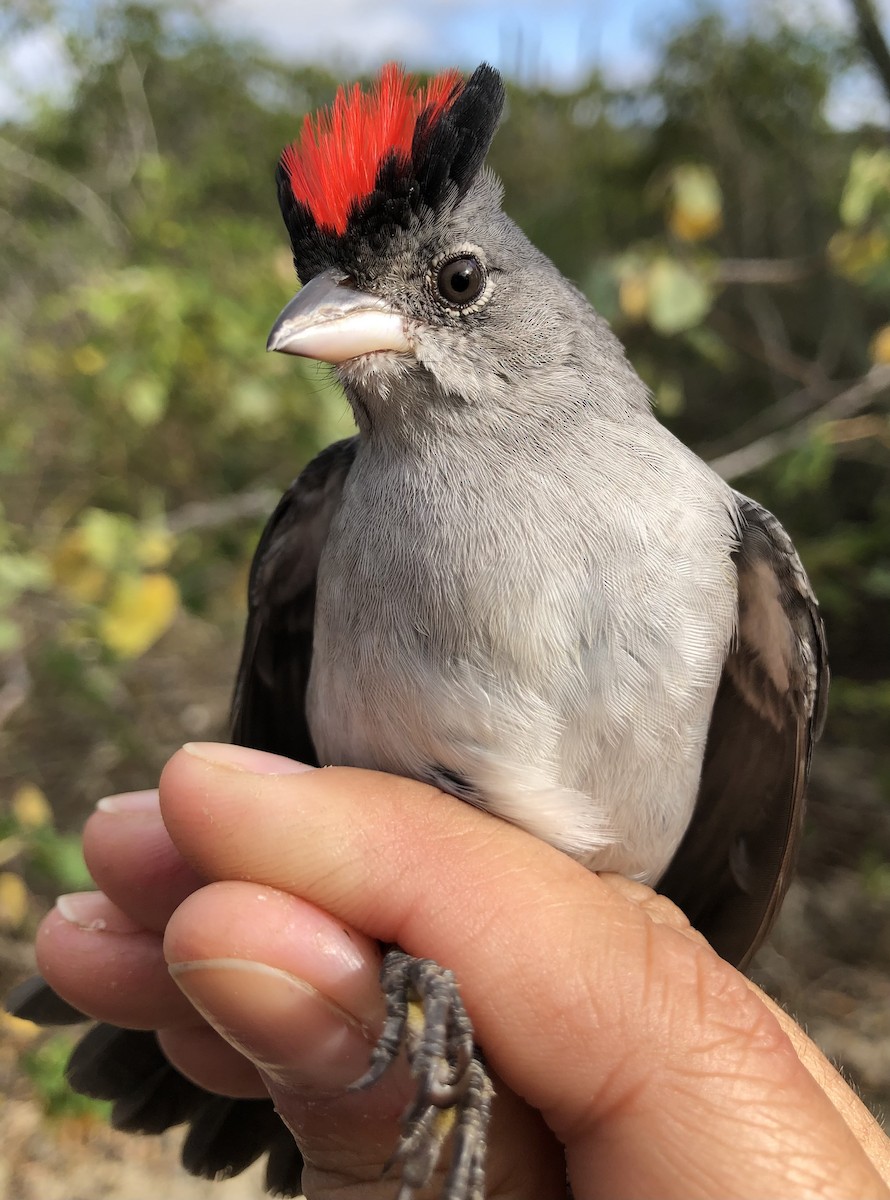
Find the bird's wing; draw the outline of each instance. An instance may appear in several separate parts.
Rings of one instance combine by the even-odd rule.
[[[248,618],[232,706],[231,739],[235,743],[284,755],[317,766],[305,711],[305,697],[311,663],[316,581],[320,556],[357,450],[357,438],[351,438],[330,445],[309,463],[283,496],[263,532],[253,560],[248,591]]]
[[[691,824],[658,889],[677,903],[718,952],[731,963],[744,968],[769,931],[788,887],[803,821],[805,793],[813,745],[824,723],[829,679],[823,623],[810,584],[789,536],[770,512],[737,492],[740,542],[735,556],[738,574],[739,612],[736,639],[726,661],[712,715],[698,796]]]
[[[283,497],[262,534],[251,569],[248,619],[232,709],[232,741],[315,763],[304,707],[311,659],[316,574],[322,549],[356,451],[357,439],[349,439],[330,446],[310,462]],[[153,1033],[95,1024],[74,1049],[65,1074],[75,1091],[112,1102],[112,1125],[128,1132],[157,1133],[186,1122],[188,1128],[182,1151],[183,1164],[193,1174],[209,1178],[227,1178],[241,1172],[263,1153],[267,1155],[266,1188],[277,1196],[300,1195],[301,1158],[292,1137],[268,1100],[232,1099],[211,1094],[183,1077],[166,1059]],[[32,977],[13,991],[4,1003],[8,1011],[39,1024],[72,1024],[88,1019],[56,995],[41,977]]]

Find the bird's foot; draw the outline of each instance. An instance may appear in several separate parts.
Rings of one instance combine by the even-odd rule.
[[[361,1090],[376,1082],[405,1046],[411,1073],[418,1085],[416,1098],[403,1115],[400,1141],[386,1168],[401,1165],[402,1184],[398,1200],[411,1200],[416,1190],[429,1184],[447,1137],[452,1136],[452,1160],[440,1200],[484,1200],[487,1133],[493,1096],[491,1081],[475,1053],[472,1026],[463,1005],[454,975],[431,960],[414,958],[395,948],[385,956],[380,981],[386,998],[387,1014],[379,1040],[372,1051],[370,1068],[350,1089]]]

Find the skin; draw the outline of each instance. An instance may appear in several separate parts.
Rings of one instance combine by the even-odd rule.
[[[308,1158],[303,1187],[311,1200],[392,1198],[397,1184],[380,1172],[395,1142],[397,1115],[411,1095],[410,1081],[396,1068],[372,1091],[352,1095],[343,1089],[362,1072],[383,1014],[376,979],[380,939],[453,966],[487,1060],[499,1078],[488,1171],[492,1197],[565,1200],[565,1163],[576,1200],[802,1197],[890,1198],[890,1143],[863,1105],[794,1022],[714,954],[669,901],[616,876],[597,876],[520,830],[411,780],[347,768],[309,770],[274,755],[203,743],[177,752],[164,770],[159,790],[103,800],[84,831],[87,860],[102,894],[63,898],[41,925],[37,945],[40,970],[62,996],[99,1019],[158,1030],[166,1052],[180,1069],[205,1086],[232,1095],[271,1095]]]

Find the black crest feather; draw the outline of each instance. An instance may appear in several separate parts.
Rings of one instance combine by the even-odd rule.
[[[459,88],[454,100],[433,119],[422,113],[415,128],[410,155],[387,154],[380,162],[372,191],[352,205],[344,234],[317,223],[308,207],[294,198],[287,170],[281,160],[276,175],[280,208],[291,242],[297,274],[303,283],[339,261],[359,262],[383,254],[391,238],[426,210],[437,212],[457,204],[466,193],[483,164],[501,116],[506,92],[499,71],[483,62]]]

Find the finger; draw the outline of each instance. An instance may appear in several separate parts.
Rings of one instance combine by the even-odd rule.
[[[98,891],[62,896],[41,924],[36,939],[37,962],[42,975],[58,994],[88,1016],[129,1029],[148,1029],[196,1024],[197,1014],[168,976],[161,937],[140,927]]]
[[[203,883],[174,847],[162,821],[157,794],[155,790],[126,793],[102,799],[86,824],[84,832],[84,854],[89,871],[99,888],[124,912],[143,928],[162,933],[169,917],[182,900]]]
[[[279,891],[250,884],[222,882],[195,893],[172,917],[164,943],[173,978],[222,1037],[265,1074],[278,1108],[311,1163],[336,1165],[345,1147],[367,1181],[378,1179],[396,1138],[397,1116],[405,1104],[404,1078],[388,1077],[369,1110],[367,1094],[349,1094],[345,1089],[366,1070],[374,1034],[383,1016],[378,982],[379,954],[375,943],[348,930],[306,902]]]
[[[392,1195],[392,1182],[381,1175],[396,1142],[398,1119],[414,1092],[403,1063],[370,1092],[350,1093],[347,1086],[364,1073],[384,1014],[378,980],[380,953],[377,943],[290,894],[252,884],[228,882],[208,886],[184,903],[169,922],[165,945],[173,976],[216,1030],[258,1066],[281,1115],[295,1135],[309,1166],[303,1187],[310,1191],[333,1176],[363,1183],[363,1195]],[[495,1132],[490,1182],[509,1174],[521,1160],[527,1189],[514,1194],[542,1199],[549,1194],[543,1185],[549,1173],[554,1195],[564,1195],[564,1163],[537,1117],[512,1100],[513,1111],[501,1115],[511,1139],[517,1125],[522,1131],[519,1153],[512,1143],[509,1158],[497,1150],[507,1140]],[[175,1047],[163,1040],[164,1048],[182,1070]],[[214,1080],[203,1074],[197,1081],[211,1086]]]
[[[269,1097],[268,1089],[254,1064],[200,1018],[200,1023],[194,1026],[159,1030],[157,1036],[166,1057],[181,1074],[209,1092],[223,1096],[253,1099]]]
[[[507,1084],[538,1107],[566,1145],[578,1196],[658,1194],[667,1197],[772,1193],[780,1166],[788,1195],[887,1196],[882,1184],[844,1122],[805,1068],[775,1018],[738,974],[703,945],[665,924],[656,924],[642,907],[544,844],[428,787],[395,777],[339,768],[293,773],[288,761],[231,747],[200,746],[174,756],[163,773],[161,792],[165,820],[178,847],[203,875],[223,878],[235,874],[295,893],[377,938],[396,941],[413,954],[428,954],[456,969],[486,1055]]]
[[[749,980],[748,985],[758,994],[761,1000],[771,1011],[793,1045],[798,1056],[817,1084],[825,1093],[862,1147],[886,1185],[890,1186],[890,1142],[881,1125],[798,1024],[769,997],[764,994]]]

